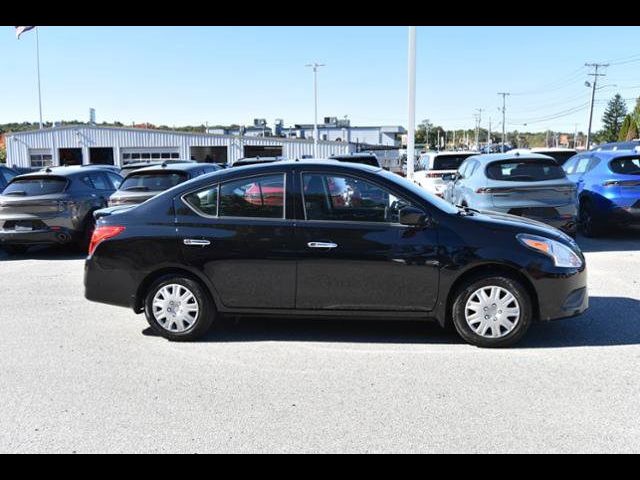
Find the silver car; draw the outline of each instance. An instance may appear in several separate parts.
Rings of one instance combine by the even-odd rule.
[[[567,177],[564,171],[552,157],[539,154],[520,154],[516,152],[473,156],[464,161],[456,173],[445,177],[449,182],[445,191],[445,199],[454,204],[475,209],[516,215],[534,219],[551,225],[574,237],[577,229],[577,200],[576,187]]]

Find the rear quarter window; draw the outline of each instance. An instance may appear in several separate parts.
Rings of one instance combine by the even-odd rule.
[[[617,158],[611,161],[609,165],[611,171],[618,174],[633,175],[640,175],[640,157],[623,157],[621,158]]]
[[[508,160],[506,161],[494,162],[487,167],[487,177],[494,180],[504,181],[527,182],[561,179],[566,177],[564,170],[553,160]]]
[[[3,190],[2,195],[28,196],[38,196],[62,193],[65,189],[68,183],[67,179],[61,178],[26,178],[22,179],[16,179]]]

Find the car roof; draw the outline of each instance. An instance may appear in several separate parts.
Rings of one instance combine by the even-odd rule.
[[[155,172],[172,171],[170,172],[181,171],[188,172],[194,170],[202,168],[207,165],[212,165],[214,164],[202,163],[169,163],[167,164],[163,164],[153,165],[141,168],[129,173],[128,177],[139,173],[150,172]]]
[[[63,167],[49,167],[45,169],[20,175],[19,178],[40,177],[44,176],[61,177],[69,177],[92,172],[99,172],[104,173],[106,169],[94,166],[67,166]]]
[[[607,157],[607,158],[611,159],[619,157],[640,156],[640,152],[636,149],[627,149],[623,150],[609,150],[593,151],[593,150],[586,152],[582,153],[589,154],[594,154],[601,158]]]
[[[285,167],[286,169],[312,167],[324,167],[329,166],[333,168],[358,170],[366,172],[379,172],[383,168],[359,163],[341,162],[334,159],[306,159],[302,160],[284,160],[260,164],[243,165],[232,169],[222,169],[214,174],[223,174],[234,175],[238,172],[257,171],[255,172],[276,170]]]
[[[534,147],[530,149],[530,151],[535,153],[548,152],[577,152],[575,149],[562,147]]]

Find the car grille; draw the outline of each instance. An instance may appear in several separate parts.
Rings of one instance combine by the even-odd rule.
[[[6,221],[3,226],[3,230],[17,230],[21,229],[36,230],[42,230],[47,229],[47,225],[39,220],[20,220],[18,221]]]
[[[526,217],[547,218],[558,217],[559,213],[557,209],[550,207],[532,207],[530,208],[515,208],[511,209],[508,213],[514,215]]]

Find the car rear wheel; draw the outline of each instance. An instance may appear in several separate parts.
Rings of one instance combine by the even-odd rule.
[[[592,207],[588,202],[583,202],[580,204],[579,219],[579,225],[580,233],[584,236],[590,238],[598,236],[600,232],[599,227],[596,222],[594,217],[594,213]]]
[[[200,284],[189,278],[178,276],[166,276],[158,280],[149,288],[145,301],[145,313],[148,323],[156,333],[172,341],[192,341],[200,338],[208,332],[213,322],[215,314],[215,309],[211,300]]]
[[[461,337],[470,344],[481,347],[506,347],[516,344],[524,335],[532,322],[532,305],[530,296],[524,286],[518,281],[507,276],[498,275],[472,280],[463,285],[457,292],[453,306],[452,317],[455,328]]]

